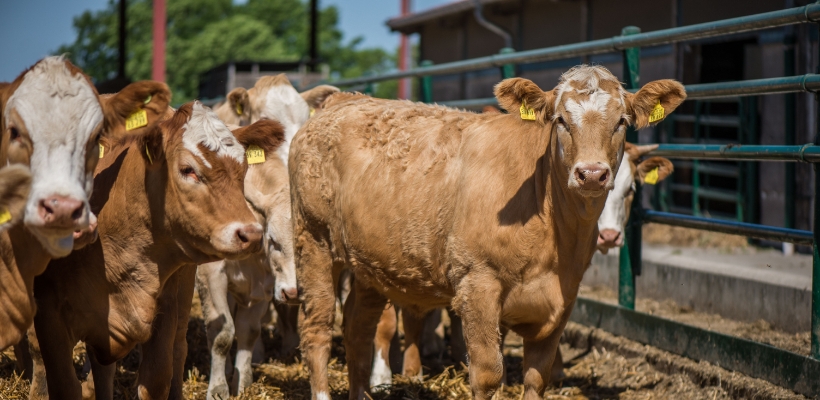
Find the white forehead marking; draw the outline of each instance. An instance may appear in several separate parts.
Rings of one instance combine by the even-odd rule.
[[[580,94],[588,94],[593,95],[599,91],[600,82],[603,80],[608,81],[618,82],[621,105],[624,105],[624,91],[616,78],[604,66],[595,66],[581,65],[572,68],[561,75],[557,89],[556,100],[554,106],[556,111],[561,102],[562,96],[564,92],[568,92],[575,91]],[[573,88],[572,82],[580,82],[585,84],[584,88],[578,89]]]
[[[565,108],[569,113],[573,122],[577,127],[581,127],[583,122],[583,116],[589,112],[599,112],[602,116],[606,115],[607,105],[612,96],[609,93],[603,90],[595,90],[587,99],[583,100],[579,103],[572,99],[567,100],[565,104]]]
[[[265,104],[260,116],[264,118],[268,118],[279,122],[285,127],[285,143],[282,144],[277,151],[287,166],[289,146],[296,133],[301,127],[310,117],[310,107],[297,91],[290,84],[279,84],[271,87],[265,95]]]
[[[200,102],[195,101],[192,111],[191,117],[183,127],[183,144],[186,149],[199,158],[206,167],[211,168],[210,164],[203,156],[199,149],[198,145],[201,144],[209,150],[216,152],[217,156],[224,156],[232,158],[237,162],[241,164],[245,156],[245,150],[242,145],[238,143],[232,133],[210,108],[203,106]]]

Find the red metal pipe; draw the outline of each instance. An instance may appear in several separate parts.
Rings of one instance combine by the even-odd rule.
[[[165,82],[165,52],[166,30],[166,4],[165,0],[153,0],[153,51],[152,74],[152,80]]]
[[[399,70],[404,71],[408,69],[409,51],[409,39],[407,34],[401,34],[398,62],[398,66]],[[398,94],[398,98],[403,99],[408,99],[410,96],[410,83],[409,79],[403,79],[399,81]],[[401,17],[410,14],[410,0],[400,0],[401,6]]]

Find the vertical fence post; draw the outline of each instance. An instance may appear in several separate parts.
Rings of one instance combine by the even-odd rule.
[[[427,75],[420,77],[421,89],[421,101],[425,103],[432,103],[432,76]],[[432,66],[433,62],[429,60],[423,60],[420,64],[421,67],[425,67]]]
[[[635,276],[640,274],[641,264],[641,189],[639,184],[635,192],[629,219],[626,225],[624,235],[624,244],[619,253],[619,270],[618,301],[620,306],[630,309],[635,309]],[[640,55],[640,47],[624,49],[623,54],[623,78],[627,89],[635,89],[639,87]],[[626,140],[633,143],[638,143],[638,135],[636,130],[630,127],[627,132]],[[640,28],[629,26],[622,29],[622,36],[640,34]]]
[[[501,76],[502,80],[511,78],[515,77],[515,64],[504,64],[501,68]],[[514,48],[505,47],[500,50],[499,54],[506,54],[515,52]]]
[[[813,246],[812,292],[811,339],[811,358],[820,359],[820,251],[817,246],[820,246],[820,195],[820,163],[814,163],[815,181],[813,232],[814,241]],[[815,117],[816,127],[815,145],[820,145],[820,122]],[[815,94],[815,99],[818,116],[820,118],[820,93]],[[818,44],[818,53],[820,56],[820,44]],[[820,65],[817,66],[818,72],[820,74]]]

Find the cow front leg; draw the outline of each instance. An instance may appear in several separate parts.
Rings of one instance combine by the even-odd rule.
[[[406,308],[402,308],[402,319],[404,331],[404,352],[402,374],[403,375],[418,381],[422,381],[422,371],[420,349],[422,334],[425,325],[426,315],[417,313]]]
[[[141,400],[156,400],[169,398],[171,383],[174,372],[174,343],[177,332],[177,300],[178,278],[177,274],[173,274],[167,281],[157,301],[156,315],[152,325],[152,330],[150,339],[142,345],[142,358],[138,372],[138,395]]]
[[[21,341],[21,346],[24,342],[28,349],[24,354],[27,354],[31,363],[31,369],[29,372],[31,375],[31,382],[29,398],[31,400],[48,399],[48,388],[45,368],[41,352],[34,325],[27,330],[27,341]]]
[[[349,399],[364,399],[370,397],[370,378],[373,356],[373,344],[378,322],[387,304],[387,299],[375,290],[364,285],[355,279],[354,274],[353,286],[344,306],[344,341],[350,386]]]
[[[92,346],[87,346],[86,352],[91,365],[91,372],[89,377],[87,386],[83,389],[83,398],[89,399],[93,397],[97,400],[113,399],[114,387],[114,381],[116,369],[116,363],[112,363],[107,365],[102,364],[98,361]]]
[[[299,345],[300,338],[298,329],[299,325],[300,310],[298,305],[282,304],[273,303],[276,310],[276,327],[281,337],[281,346],[279,352],[279,358],[285,361],[291,361],[296,357]]]
[[[237,310],[234,321],[236,329],[237,350],[235,366],[239,376],[237,388],[237,396],[253,383],[252,361],[254,344],[260,336],[261,330],[261,320],[267,311],[269,300],[256,303],[248,308],[240,306]]]
[[[503,375],[503,357],[500,350],[501,336],[499,329],[502,287],[500,283],[491,276],[468,275],[457,292],[453,304],[462,317],[465,341],[469,358],[469,369],[470,383],[474,399],[489,400],[499,388]]]
[[[34,329],[29,331],[30,349],[34,363],[34,380],[40,381],[35,388],[34,384],[30,390],[30,398],[75,399],[81,399],[82,393],[81,386],[74,369],[73,358],[73,349],[76,342],[72,339],[68,329],[63,323],[58,313],[50,311],[60,309],[56,307],[42,307],[35,317]],[[44,373],[48,396],[43,396],[42,374]],[[49,332],[38,336],[35,332]]]
[[[195,288],[196,265],[188,265],[183,267],[174,274],[178,276],[178,286],[176,294],[176,330],[173,345],[173,372],[169,396],[169,399],[183,399],[184,367],[188,352],[187,337],[188,325]]]
[[[303,290],[304,298],[302,305],[304,319],[300,327],[301,345],[304,360],[308,367],[311,390],[313,400],[330,400],[327,367],[330,355],[333,325],[335,317],[334,267],[329,248],[326,241],[318,242],[316,237],[309,232],[303,231],[299,234],[300,222],[297,217],[294,228],[296,238],[295,245],[297,275],[298,283]]]
[[[397,331],[397,325],[396,308],[390,304],[384,308],[377,325],[376,332],[373,343],[374,350],[371,375],[370,380],[370,387],[372,388],[384,385],[392,385],[392,371],[390,365],[391,342]]]
[[[546,386],[550,383],[550,378],[555,360],[561,334],[563,331],[563,324],[558,329],[554,329],[546,338],[540,339],[531,339],[524,336],[524,345],[523,370],[525,391],[524,400],[531,400],[542,399]]]
[[[224,272],[224,263],[220,262],[201,265],[197,273],[198,286],[197,286],[205,321],[207,341],[211,356],[211,364],[209,384],[207,395],[207,400],[227,399],[230,395],[226,375],[226,363],[235,335],[235,329],[228,302],[228,279]]]

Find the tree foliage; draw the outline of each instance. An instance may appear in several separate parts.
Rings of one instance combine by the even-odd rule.
[[[174,104],[187,101],[198,96],[199,75],[216,66],[229,61],[293,61],[306,58],[308,53],[309,7],[306,0],[248,0],[246,4],[237,5],[231,0],[167,0],[166,56],[166,78],[174,94]],[[69,58],[97,82],[116,76],[118,61],[118,2],[111,0],[106,9],[94,12],[87,11],[73,19],[77,36],[73,43],[61,46],[57,54],[67,53]],[[394,55],[379,49],[360,49],[362,38],[354,38],[344,43],[342,32],[338,29],[339,13],[335,6],[320,9],[319,20],[319,56],[329,67],[333,77],[348,77],[384,71],[394,66]],[[152,60],[152,0],[128,0],[126,74],[131,80],[150,79]],[[395,85],[380,85],[378,95],[390,96]]]

